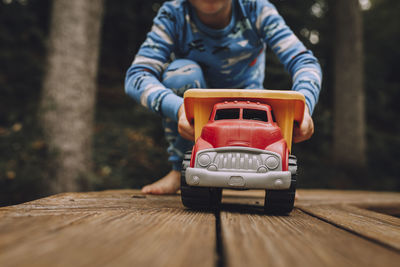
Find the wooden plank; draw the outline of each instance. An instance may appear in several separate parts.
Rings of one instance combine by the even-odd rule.
[[[63,193],[14,206],[0,208],[0,215],[6,212],[11,212],[15,214],[53,214],[69,212],[79,212],[105,210],[119,210],[142,209],[182,209],[183,207],[179,195],[167,195],[163,196],[151,195],[144,195],[138,190],[108,190],[108,191],[77,193]]]
[[[47,233],[50,233],[58,231],[63,228],[68,227],[73,224],[76,224],[83,220],[91,217],[91,213],[77,213],[73,214],[66,214],[34,216],[30,215],[24,216],[2,216],[0,220],[0,254],[7,253],[7,251],[19,246],[28,239],[35,239],[39,238]]]
[[[225,256],[226,266],[354,266],[397,266],[400,261],[400,255],[393,251],[366,240],[295,209],[290,216],[266,216],[261,214],[224,212],[221,213],[221,223],[223,243],[225,250]]]
[[[378,204],[380,203],[375,204],[375,203],[363,204],[359,204],[356,206],[359,206],[361,208],[385,214],[399,218],[400,218],[400,203],[392,202],[393,203]]]
[[[306,206],[305,207],[299,206],[302,210],[317,217],[362,236],[393,248],[400,252],[400,219],[398,218],[371,211],[348,205],[342,205]]]
[[[212,213],[193,212],[183,208],[179,195],[161,196],[146,196],[135,190],[112,190],[100,192],[61,194],[15,206],[0,208],[0,266],[86,266],[90,265],[123,266],[208,266],[216,264],[216,236],[222,234],[226,265],[273,266],[301,265],[306,266],[331,266],[335,265],[356,266],[392,266],[399,261],[397,250],[399,218],[371,211],[383,208],[387,214],[397,214],[396,207],[400,207],[400,193],[389,193],[354,191],[300,190],[296,206],[311,214],[311,216],[297,209],[289,216],[265,216],[262,212],[264,200],[264,191],[238,191],[224,190],[224,194],[220,225],[222,230],[217,233],[215,218]],[[331,208],[335,208],[330,217],[320,215]],[[334,221],[342,218],[343,224]],[[384,244],[381,239],[390,240]],[[319,216],[314,210],[321,212]],[[364,227],[359,230],[360,224]]]
[[[394,204],[400,205],[400,193],[396,192],[386,192],[364,191],[335,190],[313,190],[299,189],[298,192],[298,197],[297,204],[302,206],[309,205],[348,204],[359,205],[357,204],[368,205],[377,205],[384,206]]]
[[[300,207],[312,206],[333,205],[338,204],[355,206],[372,211],[397,217],[400,217],[400,193],[388,192],[356,191],[330,190],[317,190],[302,189],[297,190],[296,197],[295,206]],[[264,203],[265,190],[228,190],[224,189],[223,194],[223,203],[225,203],[229,206],[236,204],[241,204],[250,205],[254,207],[258,206],[262,207]]]
[[[129,190],[120,194],[116,191],[89,193],[73,193],[63,194],[16,206],[1,209],[0,216],[0,266],[160,266],[214,266],[216,257],[215,252],[216,237],[215,226],[215,216],[211,213],[193,212],[182,208],[179,195],[169,196],[148,196],[144,199],[139,192]]]

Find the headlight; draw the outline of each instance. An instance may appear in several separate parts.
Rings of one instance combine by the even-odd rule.
[[[270,169],[275,169],[279,166],[279,162],[277,158],[273,156],[269,156],[265,161],[265,165]]]
[[[269,170],[264,166],[262,166],[258,168],[257,171],[259,173],[265,173]]]
[[[203,167],[207,167],[211,162],[211,159],[209,155],[205,154],[201,154],[198,159],[198,161],[199,165]]]
[[[210,171],[217,171],[218,169],[218,168],[215,164],[211,164],[207,169]]]

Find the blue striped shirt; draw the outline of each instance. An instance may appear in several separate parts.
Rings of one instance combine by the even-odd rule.
[[[265,68],[265,56],[266,46],[270,47],[290,74],[293,82],[292,90],[298,91],[304,94],[307,105],[312,113],[320,92],[322,75],[318,61],[308,49],[299,40],[286,24],[272,3],[266,0],[233,0],[232,9],[232,15],[229,25],[222,29],[212,29],[201,23],[189,2],[185,0],[174,0],[163,4],[154,20],[154,24],[145,41],[140,48],[133,62],[132,66],[128,69],[125,82],[125,89],[126,93],[151,110],[176,121],[179,108],[183,102],[182,98],[174,94],[171,89],[165,87],[160,81],[161,75],[168,64],[175,58],[184,58],[196,61],[202,68],[209,88],[230,88],[259,89],[263,87]]]

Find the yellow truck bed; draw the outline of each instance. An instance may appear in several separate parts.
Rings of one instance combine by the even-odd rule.
[[[225,101],[242,100],[258,102],[267,104],[271,106],[278,124],[287,143],[289,150],[291,149],[293,126],[294,120],[300,124],[302,123],[305,105],[305,98],[301,93],[287,90],[254,90],[232,89],[190,89],[185,92],[184,97],[184,102],[186,115],[189,122],[194,123],[195,133],[195,139],[197,140],[201,133],[202,128],[208,121],[214,104]]]

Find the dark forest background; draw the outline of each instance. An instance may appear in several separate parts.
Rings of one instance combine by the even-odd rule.
[[[364,63],[365,120],[366,126],[366,167],[339,164],[333,158],[334,74],[335,24],[333,8],[335,1],[321,0],[271,0],[276,6],[294,32],[319,59],[323,69],[324,81],[319,102],[314,112],[315,134],[311,140],[294,146],[293,150],[300,162],[299,188],[332,188],[337,189],[400,190],[399,167],[400,131],[400,106],[397,102],[400,98],[400,78],[398,65],[400,54],[398,47],[400,42],[400,0],[361,0],[363,25],[362,32]],[[166,147],[159,117],[146,110],[125,95],[123,85],[125,74],[146,34],[162,1],[120,0],[116,1],[106,0],[104,4],[97,83],[93,144],[93,169],[80,178],[80,190],[99,190],[119,188],[138,188],[164,175],[170,168],[167,160]],[[0,0],[0,205],[9,205],[37,198],[52,193],[49,183],[55,172],[54,154],[48,147],[38,115],[38,111],[46,68],[46,59],[50,25],[52,0]],[[268,53],[266,87],[273,89],[287,89],[291,87],[290,78],[273,54]]]

